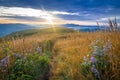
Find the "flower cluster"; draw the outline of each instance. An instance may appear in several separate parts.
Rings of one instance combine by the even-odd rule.
[[[92,53],[90,54],[89,58],[85,56],[84,59],[84,61],[82,65],[86,66],[84,65],[86,65],[88,66],[90,71],[96,79],[101,80],[102,78],[103,73],[104,75],[104,72],[103,72],[106,66],[108,66],[109,63],[110,62],[105,59],[106,56],[109,57],[108,55],[110,55],[109,51],[112,47],[111,43],[109,42],[111,41],[106,42],[106,43],[103,47],[100,43],[100,41],[96,41],[93,46],[93,50],[94,49]],[[91,65],[87,65],[88,64],[89,64]]]
[[[94,72],[95,76],[96,77],[100,80],[101,78],[100,77],[100,73],[99,72],[95,67],[95,65],[92,65],[91,70],[93,74]]]
[[[9,62],[9,56],[7,56],[0,61],[0,66],[7,67],[7,66]]]

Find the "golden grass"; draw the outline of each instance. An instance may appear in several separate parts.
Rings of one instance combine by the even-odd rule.
[[[89,57],[89,52],[92,50],[91,45],[92,47],[91,43],[98,39],[100,39],[104,45],[106,41],[109,40],[111,41],[113,47],[111,51],[111,52],[113,55],[112,59],[110,59],[112,63],[112,71],[113,75],[111,75],[111,80],[114,77],[116,77],[116,79],[120,78],[119,76],[120,72],[120,68],[117,66],[120,66],[120,58],[119,60],[120,56],[120,37],[119,32],[101,32],[89,33],[85,33],[79,32],[81,33],[76,33],[72,34],[66,39],[62,39],[57,41],[54,47],[54,50],[58,51],[57,52],[57,56],[55,58],[53,66],[57,66],[53,68],[53,76],[51,80],[62,80],[61,75],[62,77],[64,73],[64,76],[67,76],[67,79],[72,80],[77,80],[82,79],[87,80],[92,78],[90,77],[86,78],[82,76],[81,77],[80,65],[83,60],[84,55]]]
[[[9,40],[10,48],[12,48],[14,52],[19,53],[29,53],[29,51],[34,52],[34,50],[36,47],[42,45],[40,44],[46,40],[55,40],[54,47],[52,51],[56,54],[53,57],[51,64],[52,68],[51,67],[52,76],[49,78],[52,80],[63,80],[66,78],[70,80],[85,80],[92,79],[92,77],[91,76],[87,77],[87,78],[81,75],[81,69],[80,65],[83,60],[84,55],[89,57],[89,52],[92,51],[91,45],[95,40],[99,39],[101,40],[103,44],[109,39],[113,46],[111,52],[113,55],[114,56],[110,59],[112,63],[112,68],[111,66],[112,72],[111,79],[115,78],[118,79],[120,78],[119,76],[120,74],[120,54],[120,32],[85,32],[73,32],[75,33],[57,34],[57,33],[41,35],[37,34],[27,37],[20,39],[18,39],[10,41]],[[2,53],[2,48],[0,48],[0,56]],[[1,46],[5,45],[3,44],[5,43],[1,43]],[[2,58],[1,56],[0,59]],[[64,75],[64,79],[63,77]]]

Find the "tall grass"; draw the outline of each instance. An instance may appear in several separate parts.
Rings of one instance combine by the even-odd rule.
[[[119,80],[120,78],[120,58],[120,36],[120,32],[119,31],[115,32],[116,31],[108,32],[107,31],[103,32],[98,31],[96,32],[70,32],[66,30],[68,32],[64,34],[64,30],[60,32],[62,33],[52,32],[48,33],[43,35],[44,34],[37,34],[39,33],[30,36],[26,36],[19,38],[12,38],[12,40],[3,40],[0,44],[0,79],[3,80],[22,80],[20,79],[27,80]],[[94,46],[98,47],[97,53],[99,54],[99,52],[103,51],[109,39],[110,44],[112,45],[108,51],[109,52],[103,52],[103,54],[107,54],[111,56],[107,56],[105,55],[102,57],[98,58],[99,56],[93,55],[93,54],[95,50]],[[94,61],[95,63],[93,68],[92,64],[93,66],[92,60],[95,59]],[[98,77],[98,72],[100,75],[100,77]],[[84,65],[83,66],[84,63],[89,63]],[[102,67],[98,65],[102,64]],[[95,74],[97,71],[97,77]],[[84,60],[87,59],[87,61]],[[92,69],[93,71],[90,70]]]
[[[90,47],[92,46],[91,44],[96,40],[101,40],[101,46],[105,45],[108,39],[111,42],[112,46],[110,52],[112,56],[108,58],[111,60],[107,60],[111,63],[109,68],[111,69],[107,70],[104,70],[105,72],[106,73],[108,72],[110,74],[105,75],[107,74],[101,74],[104,78],[101,79],[104,80],[119,80],[120,78],[119,76],[120,72],[120,67],[119,69],[120,63],[120,58],[119,60],[120,54],[120,48],[119,44],[120,44],[119,38],[120,40],[119,32],[96,32],[94,33],[81,33],[71,34],[69,38],[66,39],[58,40],[55,45],[54,48],[58,55],[54,58],[55,63],[54,62],[53,68],[53,75],[54,75],[51,80],[86,80],[91,79],[89,80],[94,80],[94,76],[91,75],[93,74],[87,74],[87,73],[83,75],[82,72],[83,69],[81,65],[84,61],[84,57],[87,56],[89,58],[91,54],[90,53],[94,50]],[[86,71],[90,71],[86,68],[85,69]],[[54,65],[56,66],[55,68]]]

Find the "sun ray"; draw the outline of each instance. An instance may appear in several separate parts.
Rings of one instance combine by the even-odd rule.
[[[51,14],[42,7],[43,12],[47,14],[46,15],[42,17],[47,21],[47,24],[51,26],[54,32],[56,32],[55,28],[53,27],[55,27],[54,23],[55,25],[54,21],[55,17],[53,14]]]

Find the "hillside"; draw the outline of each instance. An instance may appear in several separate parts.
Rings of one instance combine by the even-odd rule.
[[[62,34],[74,32],[77,32],[77,30],[75,30],[63,27],[56,27],[52,28],[48,28],[38,29],[40,28],[34,29],[25,30],[14,32],[3,37],[1,38],[4,38],[8,40],[9,39],[13,38],[17,38],[26,37],[34,35],[40,35],[53,34]]]
[[[29,29],[38,28],[36,27],[31,25],[19,24],[0,24],[0,37],[10,34],[12,32],[13,32],[17,31],[15,32],[25,30],[27,29]]]
[[[3,80],[8,80],[8,79],[12,80],[16,79],[21,80],[21,79],[36,80],[79,80],[77,79],[86,80],[106,80],[106,78],[109,80],[119,80],[120,78],[119,76],[120,72],[119,65],[120,67],[120,58],[119,60],[120,54],[120,45],[119,47],[120,41],[120,32],[99,32],[101,31],[93,32],[81,32],[66,28],[62,27],[55,27],[57,28],[36,29],[27,30],[23,31],[16,32],[6,36],[6,37],[2,38],[2,42],[0,42],[0,55],[1,64],[4,63],[5,65],[0,66],[0,78]],[[2,71],[4,70],[8,71],[6,72]],[[3,61],[6,60],[6,62]]]

